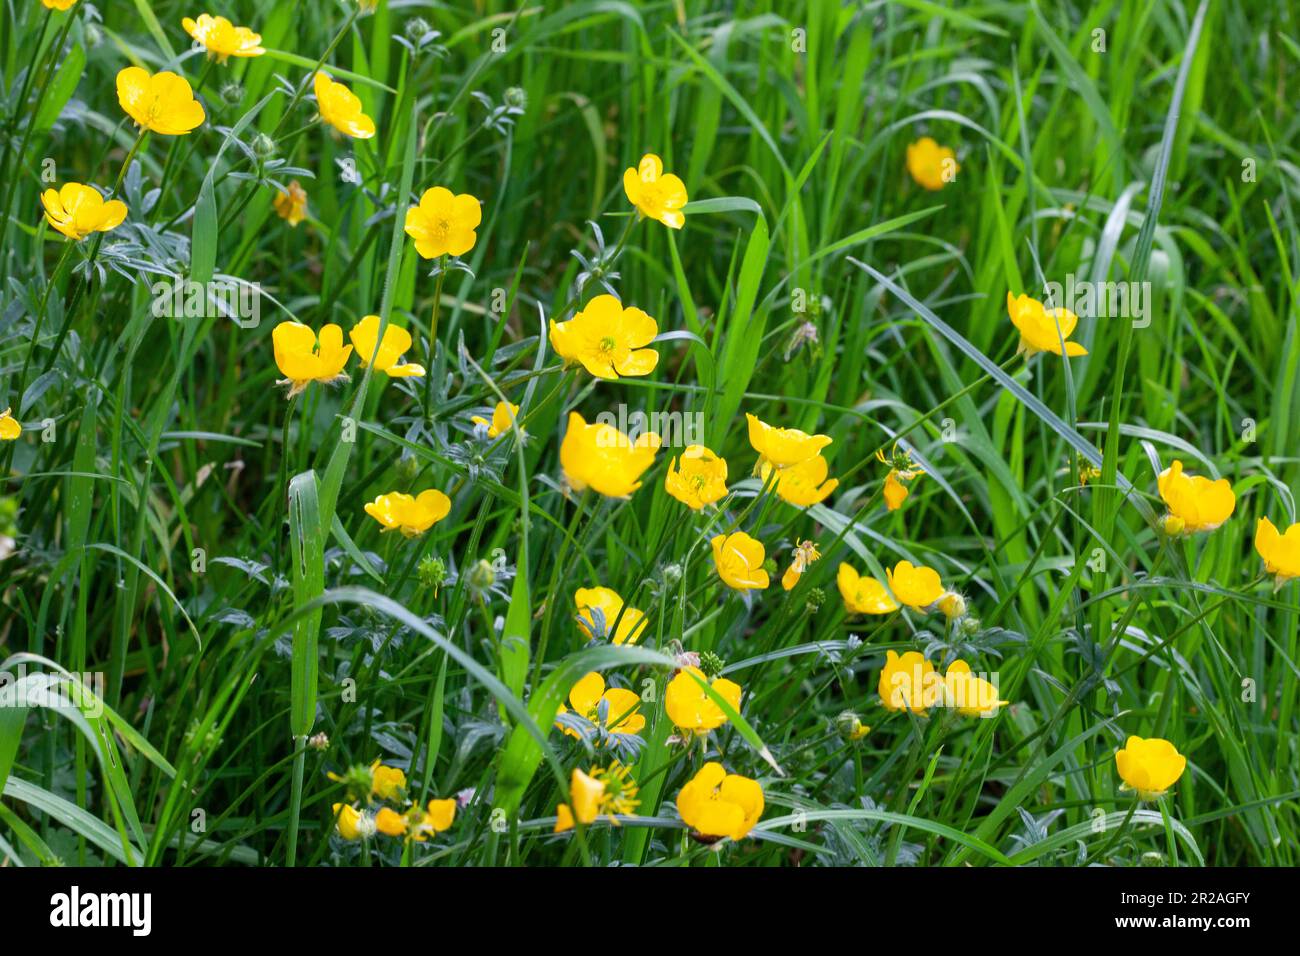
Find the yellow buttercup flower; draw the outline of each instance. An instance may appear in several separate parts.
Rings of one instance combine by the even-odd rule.
[[[403,354],[412,347],[412,338],[408,330],[390,323],[386,327],[383,338],[376,353],[380,317],[376,315],[367,315],[350,330],[349,336],[363,368],[369,363],[373,354],[375,370],[385,372],[390,378],[421,376],[426,374],[424,367],[414,363],[398,364]]]
[[[9,441],[13,441],[20,437],[22,430],[21,424],[17,420],[12,417],[10,408],[6,408],[3,412],[0,412],[0,440]]]
[[[749,443],[760,456],[759,466],[766,463],[782,468],[798,464],[816,456],[833,441],[828,435],[810,435],[798,429],[774,427],[747,413]]]
[[[1258,521],[1254,544],[1257,552],[1264,561],[1266,571],[1275,576],[1275,583],[1279,587],[1295,577],[1300,577],[1300,523],[1292,523],[1284,533],[1280,533],[1266,516]],[[4,416],[0,416],[0,437],[3,437]]]
[[[1158,477],[1158,491],[1170,511],[1163,524],[1164,530],[1171,535],[1188,534],[1217,529],[1235,510],[1235,495],[1228,479],[1212,480],[1204,477],[1184,474],[1181,460],[1175,460]]]
[[[948,147],[940,146],[933,138],[926,136],[907,146],[906,163],[908,171],[914,180],[925,189],[936,192],[953,180],[960,169],[960,165],[956,162],[954,151]]]
[[[918,651],[909,651],[900,656],[894,650],[888,650],[878,683],[878,693],[882,706],[891,711],[909,711],[924,717],[928,708],[934,706],[940,696],[942,681],[938,678],[933,665]]]
[[[126,67],[117,74],[116,84],[119,102],[124,111],[141,127],[159,134],[172,136],[187,134],[202,124],[206,118],[203,107],[194,97],[192,88],[185,78],[167,70],[152,75],[141,67]]]
[[[989,681],[972,673],[969,664],[961,660],[955,660],[949,667],[944,677],[945,705],[957,710],[962,716],[973,717],[991,716],[1010,702],[999,699],[997,688]]]
[[[454,797],[444,799],[435,799],[428,801],[425,812],[419,823],[416,833],[412,838],[422,842],[426,834],[443,832],[450,829],[454,821],[457,807],[457,801]]]
[[[705,734],[723,725],[728,719],[725,713],[705,692],[695,678],[704,681],[738,713],[743,689],[733,681],[719,677],[709,681],[703,671],[696,667],[688,666],[681,669],[668,684],[664,698],[665,712],[674,725],[684,732],[695,734]]]
[[[1127,789],[1136,790],[1141,800],[1150,801],[1161,797],[1180,778],[1186,767],[1186,760],[1169,741],[1158,738],[1145,739],[1135,736],[1129,736],[1123,749],[1117,751],[1115,756],[1117,770]]]
[[[819,454],[798,463],[777,469],[765,461],[760,464],[762,481],[767,484],[775,471],[775,492],[782,500],[797,507],[808,507],[824,501],[839,484],[838,479],[827,480],[828,464],[825,458]]]
[[[491,421],[478,416],[472,416],[471,421],[476,425],[487,426],[487,438],[496,438],[512,430],[512,426],[519,411],[519,406],[508,402],[498,402],[495,407]]]
[[[425,842],[430,836],[449,829],[454,819],[457,801],[453,798],[442,800],[430,800],[424,811],[414,802],[404,814],[387,807],[381,808],[374,816],[375,829],[380,833],[395,837],[404,836],[415,842]]]
[[[593,639],[609,638],[616,645],[637,643],[648,624],[642,611],[631,607],[627,607],[619,594],[611,588],[599,586],[591,588],[578,588],[574,595],[574,602],[580,626]]]
[[[479,200],[470,194],[454,194],[445,187],[438,186],[425,190],[418,205],[409,208],[406,213],[405,232],[415,240],[418,254],[427,260],[445,255],[459,256],[471,250],[475,244],[477,236],[475,231],[481,222],[482,212]]]
[[[1018,352],[1030,357],[1039,352],[1046,352],[1061,355],[1061,341],[1065,340],[1065,354],[1072,357],[1088,355],[1087,350],[1076,342],[1067,341],[1078,323],[1078,317],[1072,312],[1062,307],[1049,310],[1039,301],[1023,294],[1016,298],[1008,291],[1007,298],[1008,312],[1013,323],[1021,335]]]
[[[887,579],[890,590],[897,601],[917,611],[923,611],[938,600],[945,593],[939,574],[934,570],[925,566],[914,566],[908,561],[899,561],[892,570],[887,570]]]
[[[376,829],[375,823],[373,818],[349,805],[340,803],[336,803],[331,806],[334,813],[339,834],[346,840],[356,840],[373,835]]]
[[[377,812],[374,819],[376,830],[382,834],[395,837],[405,835],[407,828],[407,820],[405,816],[385,806]]]
[[[287,187],[287,191],[282,193],[278,192],[273,202],[273,208],[277,214],[288,222],[291,227],[297,227],[306,217],[308,198],[306,191],[297,180],[292,180]]]
[[[624,308],[615,295],[603,294],[595,297],[570,320],[558,323],[551,319],[549,338],[557,353],[569,363],[579,362],[594,376],[604,379],[649,375],[656,367],[659,356],[657,350],[645,348],[658,334],[657,322],[642,310],[634,307]]]
[[[70,9],[78,0],[42,0],[43,5],[48,9],[63,11]]]
[[[878,615],[888,614],[898,610],[899,606],[884,585],[879,580],[869,576],[863,576],[848,563],[840,563],[837,575],[837,585],[844,601],[847,613]]]
[[[799,541],[793,551],[791,564],[782,577],[782,585],[785,591],[790,591],[796,585],[802,574],[811,564],[820,559],[820,553],[813,541]]]
[[[883,494],[889,511],[898,510],[910,493],[905,484],[924,474],[923,470],[912,463],[910,453],[905,449],[901,451],[896,448],[887,459],[882,450],[876,452],[877,460],[890,466],[883,488]]]
[[[359,139],[368,139],[374,137],[376,130],[374,120],[364,113],[361,101],[345,84],[332,80],[324,71],[318,71],[314,78],[314,89],[321,120],[347,136]]]
[[[719,500],[727,495],[726,479],[729,470],[726,461],[703,445],[690,445],[670,463],[665,479],[665,490],[673,497],[693,510],[698,510]]]
[[[319,339],[307,325],[287,320],[277,325],[272,334],[275,362],[285,378],[276,384],[289,384],[289,398],[299,394],[313,381],[329,384],[345,377],[343,369],[353,349],[351,345],[344,346],[341,327],[329,323],[320,330]]]
[[[561,465],[569,485],[573,490],[582,491],[589,487],[607,497],[627,497],[641,485],[640,477],[653,463],[655,454],[661,443],[660,437],[654,432],[643,433],[634,441],[613,426],[605,423],[588,424],[578,412],[570,412],[567,429],[560,450]]]
[[[613,761],[608,768],[594,768],[588,774],[576,768],[572,772],[570,784],[571,804],[557,805],[557,822],[553,832],[562,832],[573,828],[575,819],[585,825],[595,822],[602,814],[607,816],[613,825],[618,826],[616,815],[632,815],[640,802],[636,799],[638,789],[630,774],[630,769],[617,761]]]
[[[761,543],[744,532],[736,531],[729,535],[720,534],[710,539],[716,569],[724,583],[736,590],[765,589],[770,583],[768,573],[764,568],[765,550]]]
[[[80,241],[94,232],[108,232],[120,225],[126,218],[128,210],[124,203],[117,199],[105,201],[102,196],[94,187],[69,182],[58,190],[48,189],[41,195],[46,219],[57,231],[75,241]]]
[[[428,488],[417,496],[396,492],[380,495],[372,502],[366,504],[363,509],[382,525],[385,531],[400,530],[405,537],[410,538],[423,533],[447,516],[450,510],[450,500],[442,491]]]
[[[370,766],[371,778],[372,783],[371,788],[372,795],[383,800],[391,800],[399,798],[405,790],[407,781],[404,771],[398,768],[385,765],[377,758]]]
[[[684,216],[681,210],[688,201],[685,185],[677,175],[663,173],[663,163],[657,155],[645,154],[636,168],[629,167],[624,173],[623,184],[628,199],[644,216],[661,222],[670,228],[679,229],[684,225]]]
[[[946,591],[939,599],[936,606],[945,617],[950,620],[955,620],[965,616],[967,609],[967,603],[964,596],[954,591]]]
[[[612,732],[631,734],[639,734],[646,724],[645,717],[639,713],[640,696],[626,688],[607,688],[604,678],[599,672],[590,672],[578,681],[569,692],[568,701],[574,713]],[[562,727],[564,733],[579,739],[582,735],[572,728]],[[570,710],[561,703],[558,714],[566,713]],[[604,703],[605,715],[602,721],[600,712]]]
[[[182,26],[195,41],[205,47],[210,57],[214,57],[220,63],[225,63],[229,57],[246,58],[260,56],[266,52],[261,45],[261,35],[244,26],[236,26],[224,16],[213,17],[204,12],[196,20],[188,17],[182,19]]]
[[[707,839],[728,838],[739,841],[748,834],[761,817],[765,806],[762,788],[755,780],[740,775],[728,774],[720,763],[711,761],[703,765],[693,778],[683,786],[677,797],[676,806],[683,821],[697,834]]]

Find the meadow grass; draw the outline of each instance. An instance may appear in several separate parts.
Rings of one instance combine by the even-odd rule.
[[[1300,68],[1300,8],[1289,2],[692,2],[463,3],[233,0],[209,11],[261,32],[264,56],[211,62],[180,26],[202,6],[146,0],[50,11],[34,0],[2,6],[0,398],[24,432],[0,445],[0,656],[11,698],[0,709],[0,861],[120,865],[1296,865],[1300,802],[1297,585],[1275,581],[1253,546],[1257,519],[1293,524],[1300,430],[1294,75]],[[572,413],[673,413],[729,464],[727,496],[692,511],[664,488],[684,443],[669,436],[630,497],[577,490],[559,453]],[[271,333],[283,321],[350,329],[368,314],[409,330],[425,377],[393,378],[350,359],[345,380],[287,396]],[[608,291],[657,320],[653,373],[604,382],[558,355],[548,330]],[[1082,316],[1072,336],[1087,356],[1020,355],[1006,294],[1037,297],[1066,278],[1144,291],[1143,315]],[[886,708],[877,687],[889,651],[994,675],[1002,706],[987,718]],[[756,467],[744,416],[833,439],[822,451],[839,486],[819,504],[792,506]],[[762,786],[763,816],[741,839],[702,840],[680,817],[678,795],[707,760]],[[851,615],[836,585],[841,562],[880,580],[902,559],[935,569],[966,610]],[[115,96],[115,76],[128,65],[186,75],[207,116],[189,135],[141,134]],[[475,243],[458,258],[423,259],[404,229],[408,208],[439,184],[483,202]],[[1231,481],[1236,509],[1216,530],[1172,535],[1156,479],[1177,458],[1189,472]],[[73,243],[42,217],[42,191],[84,182],[127,203],[125,224]],[[639,807],[555,835],[557,806],[582,802],[576,770],[606,768],[617,752],[637,782]],[[640,734],[610,740],[558,708],[589,671],[639,696]],[[1169,740],[1188,761],[1172,790],[1147,801],[1122,788],[1115,755],[1130,735]],[[340,816],[456,798],[455,823],[422,841],[339,833]],[[742,688],[738,707],[713,686],[683,685],[724,720],[708,735],[677,734],[663,702],[686,654]],[[623,178],[649,152],[686,184],[682,229],[639,215]],[[385,533],[363,507],[382,494],[445,491],[451,511],[422,534]],[[740,593],[719,578],[709,539],[739,529],[765,545],[770,587]],[[320,66],[354,90],[378,134],[354,140],[319,122],[311,77]],[[623,620],[577,620],[575,590],[607,586],[646,616],[637,643],[611,643]],[[907,147],[925,135],[955,149],[956,174],[931,191],[908,174]],[[891,511],[880,453],[923,469]],[[274,206],[291,180],[307,191],[307,219],[291,228]],[[515,423],[493,438],[471,422],[504,401],[520,406]],[[215,306],[212,289],[257,288],[256,312]],[[801,541],[820,551],[790,591],[779,583]],[[373,761],[404,771],[401,791],[375,795]]]

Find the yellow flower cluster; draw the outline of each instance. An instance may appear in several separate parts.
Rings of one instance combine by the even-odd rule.
[[[437,834],[450,829],[454,821],[457,805],[455,798],[429,800],[424,807],[408,799],[406,774],[399,768],[387,766],[376,760],[368,767],[360,766],[351,768],[345,775],[329,774],[330,779],[347,786],[352,802],[334,802],[331,809],[338,834],[347,841],[368,839],[378,834],[390,837],[402,837],[411,842],[424,842]]]

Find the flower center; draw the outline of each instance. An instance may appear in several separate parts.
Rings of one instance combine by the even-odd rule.
[[[599,349],[602,353],[609,353],[614,350],[616,343],[614,337],[606,336],[600,340]]]

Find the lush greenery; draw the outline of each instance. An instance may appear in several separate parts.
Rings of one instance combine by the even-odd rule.
[[[1296,74],[1300,69],[1296,4],[1128,0],[1008,2],[407,2],[231,0],[208,10],[261,33],[265,54],[221,63],[193,48],[181,22],[203,10],[174,0],[74,4],[67,13],[16,0],[4,3],[0,401],[23,432],[0,446],[0,654],[12,699],[0,709],[0,861],[126,864],[551,865],[1295,865],[1300,844],[1300,627],[1295,584],[1274,576],[1254,547],[1257,519],[1290,526],[1300,474]],[[664,488],[684,442],[666,440],[630,497],[577,490],[559,449],[574,420],[619,412],[677,412],[729,466],[726,498],[694,511]],[[271,338],[280,322],[351,329],[368,314],[410,331],[425,376],[392,378],[349,358],[345,380],[288,393]],[[1083,316],[1072,336],[1088,355],[1020,354],[1006,299],[1070,277],[1150,290],[1145,318]],[[557,354],[547,323],[567,320],[607,291],[656,320],[652,373],[603,381]],[[982,718],[882,706],[886,652],[921,652],[942,674],[956,657],[990,676],[1006,705]],[[783,501],[750,441],[745,416],[834,439],[822,451],[839,486],[808,508]],[[742,839],[704,840],[680,819],[678,793],[708,760],[762,785],[763,817]],[[883,582],[901,559],[933,568],[966,606],[851,615],[836,581],[842,562]],[[142,131],[120,104],[115,77],[129,65],[187,76],[207,120],[183,136]],[[406,230],[407,211],[433,185],[482,200],[475,242],[459,256],[422,257]],[[1156,483],[1175,458],[1195,474],[1231,480],[1236,510],[1217,529],[1179,534]],[[635,814],[554,833],[558,805],[580,802],[574,770],[606,769],[617,752],[640,788]],[[677,743],[664,692],[687,653],[742,688],[737,708],[715,687],[698,695],[722,726]],[[339,834],[340,815],[458,797],[454,823],[423,840]],[[556,710],[589,671],[639,695],[643,729],[611,739],[592,723]],[[41,193],[73,181],[125,202],[125,222],[74,242],[43,215]],[[1162,797],[1123,790],[1115,755],[1130,735],[1171,741],[1187,768]],[[623,179],[650,152],[686,184],[684,228],[639,215]],[[364,508],[381,494],[443,490],[451,512],[419,534],[387,533]],[[770,586],[740,593],[718,575],[709,539],[738,529],[764,544]],[[317,67],[355,92],[378,134],[355,139],[318,120]],[[637,643],[612,644],[617,622],[576,616],[575,590],[607,586],[646,615]],[[908,172],[907,147],[926,135],[955,150],[955,175],[927,190]],[[292,180],[306,189],[306,219],[291,227],[275,203]],[[820,552],[790,591],[780,581],[801,541]],[[374,794],[373,760],[404,771],[404,787]],[[490,438],[486,424],[500,400],[521,406],[515,423]],[[906,501],[891,511],[884,483],[911,462]],[[258,287],[251,314],[242,301],[212,291]]]

